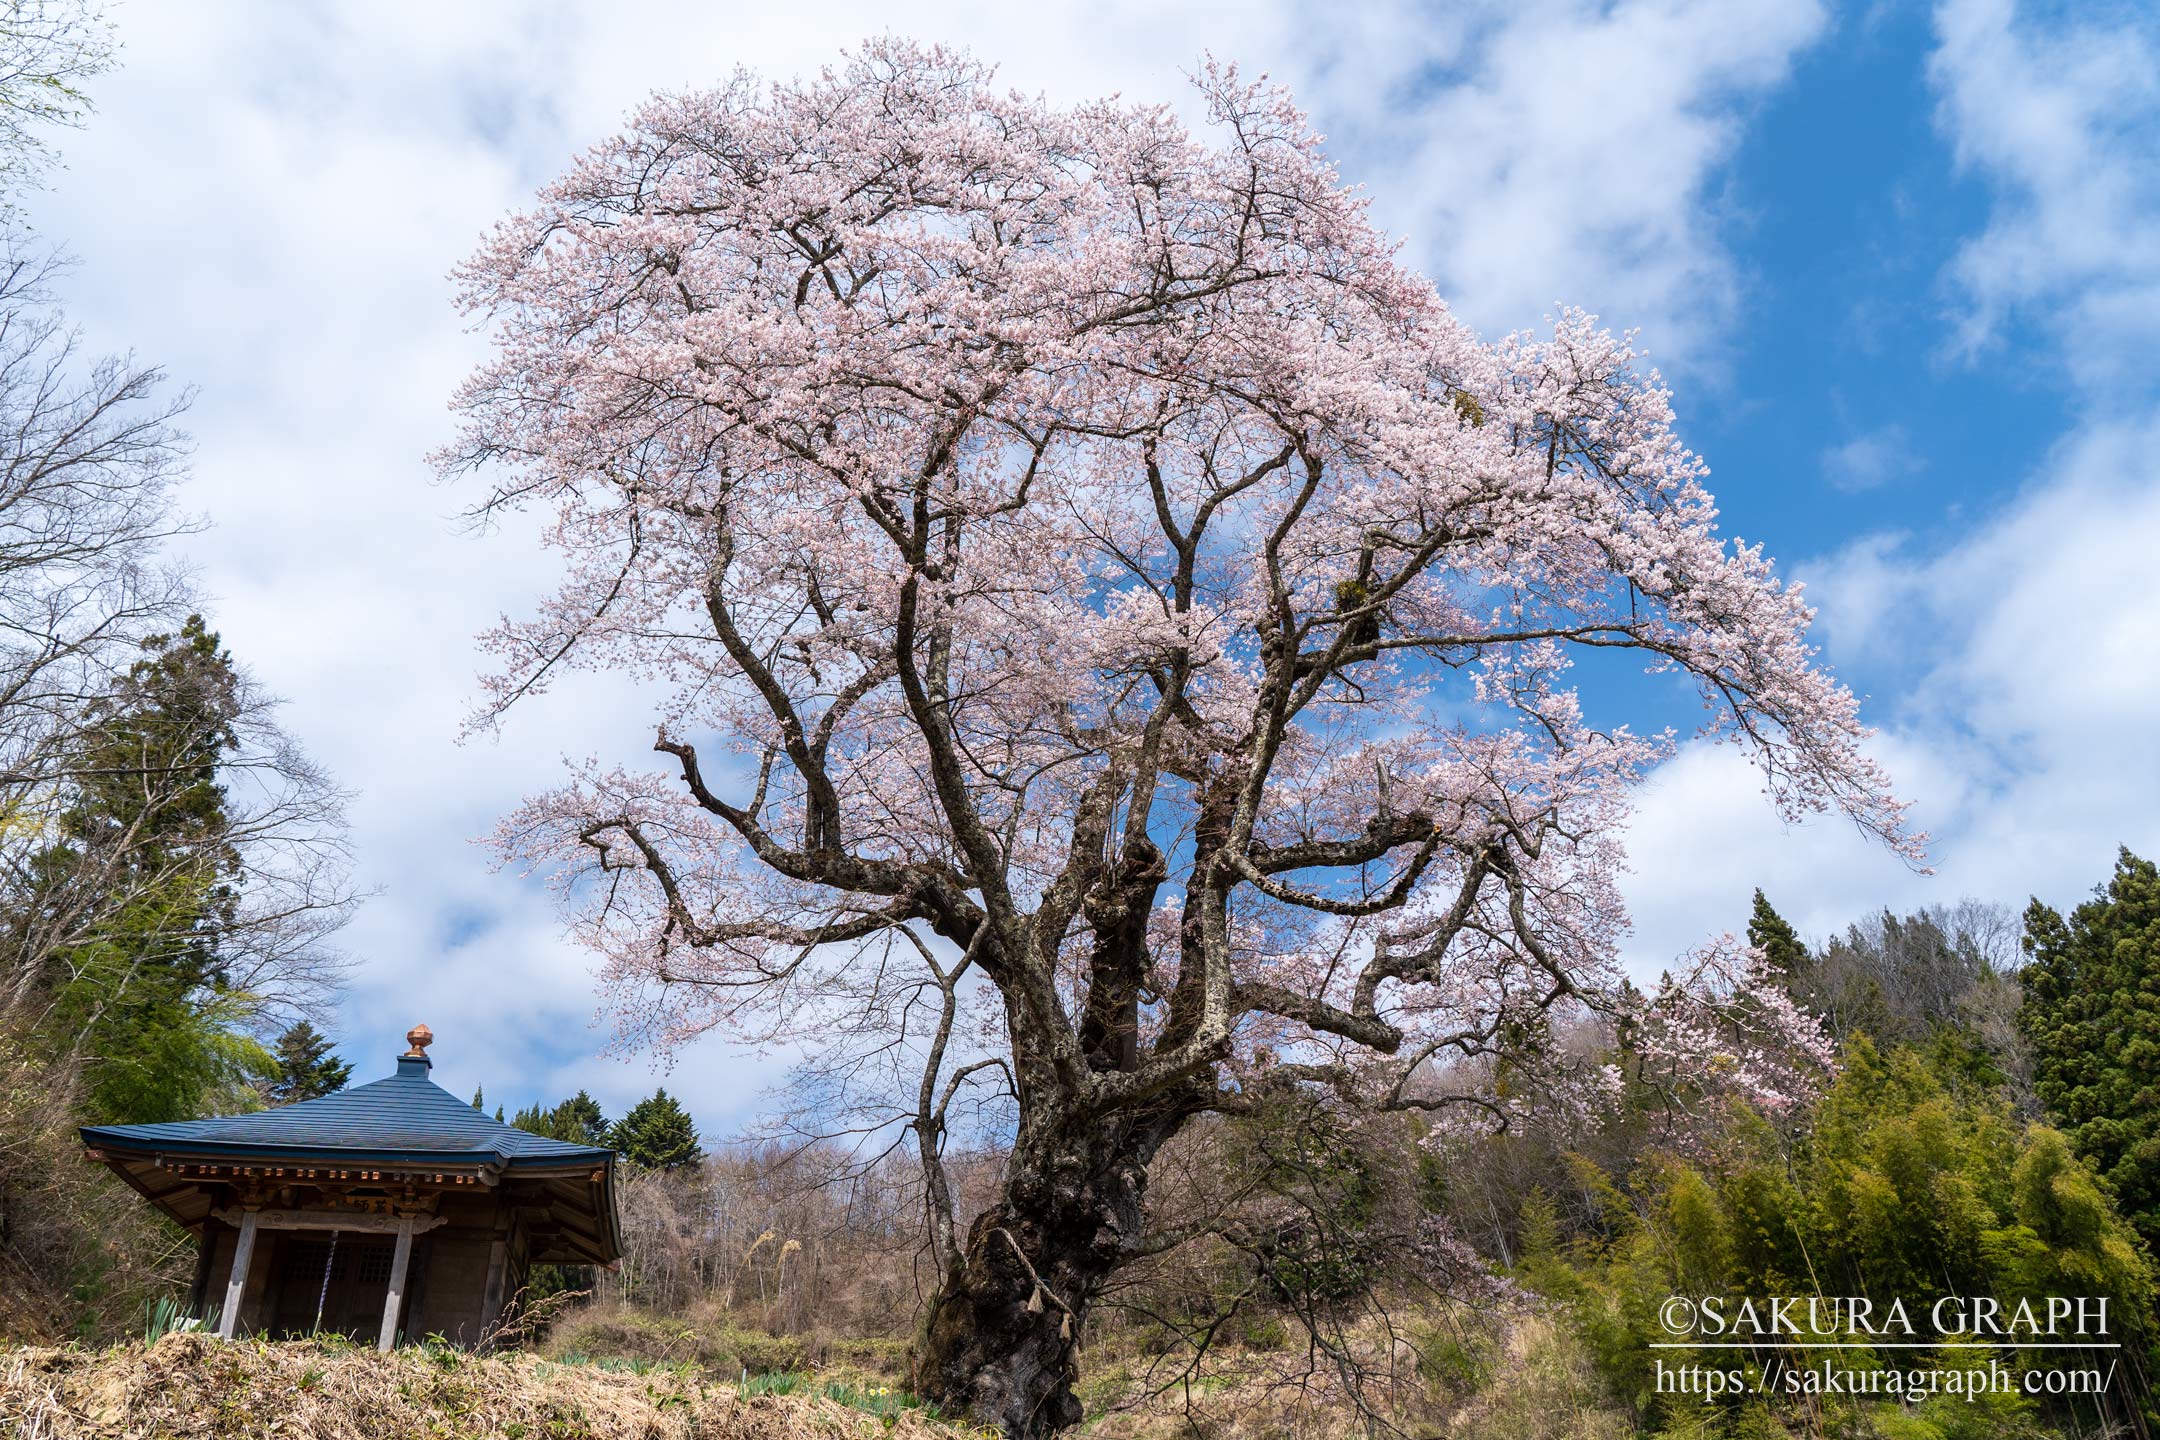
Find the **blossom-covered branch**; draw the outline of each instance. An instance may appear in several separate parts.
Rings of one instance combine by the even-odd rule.
[[[1746,746],[1783,814],[1838,813],[1918,863],[1920,842],[1867,749],[1854,698],[1816,663],[1804,601],[1757,548],[1726,539],[1660,381],[1587,315],[1564,313],[1547,336],[1480,341],[1395,254],[1285,95],[1220,66],[1201,71],[1205,138],[1160,107],[1109,101],[1064,110],[1002,90],[968,57],[887,39],[812,80],[659,96],[491,236],[460,277],[496,348],[457,396],[465,426],[444,467],[488,476],[484,508],[538,507],[565,572],[556,596],[497,631],[488,724],[570,664],[633,676],[654,700],[669,770],[583,772],[506,823],[503,848],[551,873],[642,1032],[674,1044],[719,1024],[756,1034],[829,1012],[816,997],[886,995],[849,979],[863,967],[966,964],[983,982],[1018,1114],[1006,1201],[952,1254],[930,1328],[924,1384],[1014,1426],[1063,1410],[1070,1346],[1018,1308],[1039,1284],[1080,1308],[1140,1237],[1147,1157],[1190,1116],[1231,1103],[1255,1061],[1349,1067],[1399,1100],[1409,1066],[1502,1055],[1567,1014],[1619,1014],[1620,834],[1631,790],[1675,742],[1622,724],[1623,688],[1589,709],[1568,678],[1576,657],[1617,649],[1700,690],[1707,732]],[[921,1093],[972,1057],[933,1043]],[[927,979],[945,1014],[968,1002]],[[1551,1071],[1590,1098],[1599,1080]]]

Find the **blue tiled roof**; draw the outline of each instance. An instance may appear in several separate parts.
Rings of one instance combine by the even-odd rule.
[[[614,1152],[537,1136],[489,1117],[430,1081],[426,1060],[400,1058],[396,1075],[319,1098],[253,1113],[182,1122],[83,1128],[85,1144],[253,1154],[330,1151],[372,1158],[461,1160],[517,1166],[608,1161]]]

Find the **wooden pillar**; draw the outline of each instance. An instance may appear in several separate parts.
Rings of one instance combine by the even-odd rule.
[[[251,1209],[241,1214],[239,1234],[226,1289],[224,1306],[219,1325],[219,1337],[228,1339],[233,1337],[252,1264],[257,1228],[257,1213]]]
[[[198,1319],[202,1316],[209,1297],[209,1286],[213,1257],[221,1227],[214,1218],[205,1218],[198,1230],[198,1253],[191,1281],[188,1303],[188,1314]]]
[[[387,1353],[395,1347],[413,1240],[413,1218],[409,1215],[400,1217],[377,1350]]]
[[[492,1340],[503,1318],[508,1262],[508,1243],[498,1237],[490,1246],[489,1265],[484,1288],[478,1338],[483,1341]]]

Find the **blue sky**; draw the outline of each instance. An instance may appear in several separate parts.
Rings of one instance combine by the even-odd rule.
[[[1789,78],[1737,112],[1745,127],[1729,159],[1707,179],[1704,217],[1719,233],[1742,297],[1711,358],[1677,376],[1687,437],[1709,460],[1727,531],[1768,545],[1790,570],[1808,576],[1853,544],[1893,544],[1906,555],[1942,553],[2003,509],[2076,420],[2083,399],[2036,334],[2005,336],[1973,355],[1958,349],[1964,301],[1952,272],[1961,249],[1988,227],[1997,194],[1988,174],[1959,164],[1928,64],[1938,45],[1934,13],[1911,4],[1834,17],[1823,36],[1800,52]],[[1932,656],[1925,645],[1891,648],[1852,646],[1830,657],[1850,684],[1875,700],[1869,717],[1883,725],[1924,681]],[[1686,696],[1669,712],[1677,726],[1691,724]]]
[[[2149,580],[2160,541],[2160,240],[2160,25],[2141,7],[2038,7],[1994,0],[1837,7],[1810,0],[1535,0],[1506,4],[830,4],[810,27],[793,7],[747,3],[131,2],[113,7],[125,50],[36,216],[80,261],[67,300],[95,343],[152,357],[197,391],[194,506],[215,523],[186,547],[230,644],[289,705],[288,723],[352,788],[362,882],[376,889],[347,938],[364,965],[343,1005],[339,1040],[364,1077],[383,1071],[411,1022],[433,1026],[442,1083],[512,1105],[588,1087],[614,1112],[655,1083],[653,1056],[607,1054],[588,969],[534,885],[492,871],[474,839],[570,755],[636,753],[646,720],[636,694],[595,682],[569,685],[493,741],[457,742],[478,662],[470,637],[547,581],[529,533],[476,541],[453,522],[462,497],[432,484],[422,457],[448,433],[445,398],[480,346],[452,312],[447,272],[479,235],[652,89],[716,81],[735,65],[792,74],[881,29],[971,46],[1016,86],[1072,102],[1115,90],[1192,109],[1181,74],[1209,51],[1288,82],[1411,258],[1484,333],[1531,325],[1566,302],[1633,329],[1675,386],[1685,434],[1708,458],[1727,523],[1810,583],[1826,657],[1870,699],[1881,750],[1938,840],[1930,879],[1831,825],[1781,826],[1732,752],[1687,746],[1645,792],[1632,837],[1633,963],[1645,969],[1740,919],[1757,883],[1814,935],[1878,906],[1980,898],[2071,903],[2104,874],[2117,843],[2160,851],[2160,633]],[[677,1056],[667,1082],[713,1134],[757,1112],[785,1062],[710,1039]],[[1690,724],[1687,707],[1652,696],[1639,718]]]
[[[2071,396],[2017,365],[1957,363],[1946,351],[1946,314],[1955,304],[1943,276],[1962,241],[1987,223],[1990,196],[1983,178],[1955,172],[1922,63],[1932,37],[1927,13],[1914,6],[1840,31],[1806,52],[1791,79],[1762,104],[1727,170],[1722,189],[1735,261],[1748,278],[1750,304],[1733,334],[1730,372],[1696,404],[1693,433],[1720,473],[1746,477],[1719,495],[1731,526],[1749,536],[1775,537],[1781,553],[1802,556],[1837,548],[1858,529],[1899,528],[1939,540],[1999,499],[2067,424]]]

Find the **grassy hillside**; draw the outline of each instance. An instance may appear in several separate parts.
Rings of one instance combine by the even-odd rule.
[[[115,1440],[123,1437],[219,1440],[432,1440],[476,1435],[521,1440],[839,1440],[888,1436],[957,1440],[970,1433],[941,1424],[892,1396],[834,1387],[840,1399],[821,1393],[770,1394],[771,1385],[737,1383],[694,1368],[611,1368],[554,1362],[523,1353],[483,1359],[456,1350],[411,1347],[387,1356],[339,1342],[224,1343],[194,1335],[169,1335],[150,1346],[133,1343],[102,1349],[26,1349],[0,1352],[0,1434],[25,1440]]]

